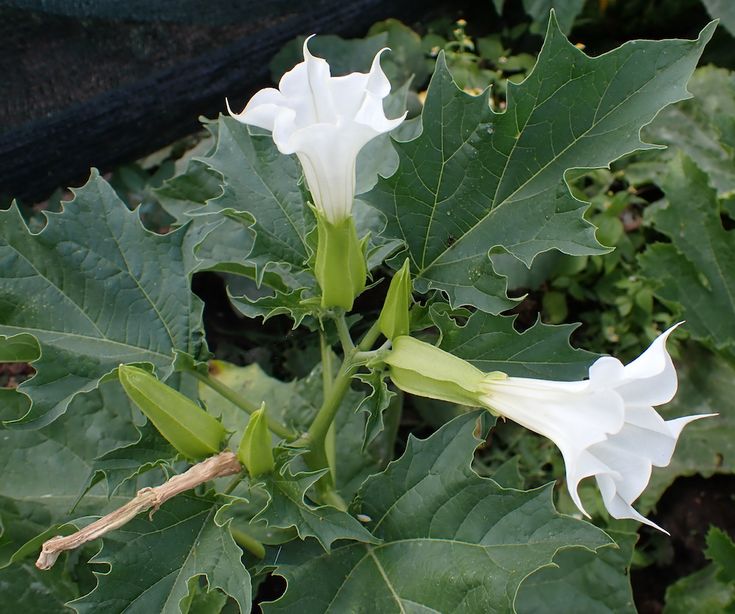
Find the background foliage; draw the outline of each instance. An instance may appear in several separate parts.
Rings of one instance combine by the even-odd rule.
[[[672,532],[672,539],[608,518],[592,486],[581,491],[599,529],[564,515],[576,512],[564,489],[562,460],[551,443],[509,422],[475,429],[476,415],[437,401],[404,398],[389,389],[381,372],[367,372],[345,399],[336,425],[338,486],[352,513],[316,504],[310,490],[317,478],[289,448],[278,449],[275,476],[244,482],[227,495],[222,485],[168,502],[151,520],[141,517],[93,547],[68,555],[50,572],[38,572],[31,563],[43,538],[79,527],[185,466],[109,377],[120,362],[150,363],[160,377],[210,408],[238,441],[248,418],[182,371],[216,353],[209,372],[217,379],[273,408],[285,425],[304,430],[322,402],[317,323],[308,301],[319,292],[305,266],[314,248],[314,223],[295,159],[278,154],[269,138],[225,118],[207,121],[203,133],[102,178],[95,172],[58,214],[58,194],[41,207],[23,205],[0,212],[0,418],[5,426],[0,454],[0,601],[36,612],[93,611],[229,612],[251,608],[251,592],[266,611],[341,611],[356,603],[374,603],[382,611],[493,607],[498,611],[635,611],[705,612],[732,607],[735,599],[731,514],[734,426],[735,314],[735,81],[732,55],[720,52],[733,29],[728,3],[703,2],[723,23],[704,59],[719,62],[694,69],[710,30],[696,42],[638,42],[593,59],[565,40],[588,44],[592,57],[623,42],[594,34],[617,19],[620,38],[642,35],[654,3],[493,1],[479,18],[458,21],[449,11],[413,28],[394,20],[376,23],[362,40],[319,36],[312,51],[329,59],[337,73],[366,69],[378,48],[391,46],[384,65],[393,85],[389,116],[407,107],[411,118],[391,136],[376,140],[361,154],[356,213],[360,235],[370,231],[369,265],[377,281],[409,257],[420,299],[411,312],[413,330],[482,368],[533,377],[578,379],[599,352],[632,359],[666,326],[685,318],[675,349],[681,389],[664,416],[717,412],[721,417],[688,426],[670,467],[656,471],[639,507]],[[242,552],[233,538],[239,527],[254,532],[267,548],[262,561]],[[273,81],[300,58],[296,40],[273,58]],[[359,299],[360,312],[374,317],[385,293],[385,281]],[[668,2],[668,18],[674,29],[680,14],[699,2]],[[684,515],[676,500],[694,487],[703,493]],[[556,6],[559,24],[541,47],[548,9]],[[405,193],[417,194],[413,207],[395,206]]]

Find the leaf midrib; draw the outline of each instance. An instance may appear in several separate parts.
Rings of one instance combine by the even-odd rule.
[[[104,337],[96,337],[72,332],[33,328],[25,326],[22,327],[0,324],[0,331],[11,329],[21,332],[30,332],[30,334],[38,333],[40,335],[54,335],[64,337],[64,336],[78,338],[101,344],[106,344],[119,346],[133,350],[144,355],[148,354],[165,359],[169,361],[172,359],[172,355],[163,353],[149,348],[144,348]],[[51,345],[52,343],[46,340],[45,344]],[[37,337],[42,342],[42,338]]]
[[[415,537],[395,540],[376,545],[351,543],[334,549],[330,552],[324,552],[312,558],[311,562],[331,556],[338,551],[344,549],[365,547],[366,552],[352,567],[327,605],[325,611],[329,612],[332,605],[347,585],[354,572],[366,559],[371,558],[375,561],[383,579],[401,609],[401,613],[405,611],[400,597],[393,588],[386,574],[382,573],[382,567],[374,553],[375,551],[398,544],[423,541],[445,543],[481,549],[485,555],[489,557],[490,551],[500,549],[509,548],[530,547],[554,543],[553,540],[541,541],[533,541],[529,540],[516,543],[488,544],[480,544],[454,539],[430,537]],[[557,545],[556,551],[551,554],[550,561],[557,550],[563,546]],[[489,559],[496,565],[496,561]],[[424,607],[431,608],[422,603]]]

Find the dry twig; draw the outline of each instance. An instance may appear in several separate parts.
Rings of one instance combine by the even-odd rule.
[[[36,562],[36,567],[42,570],[48,570],[54,565],[59,555],[64,551],[74,549],[126,524],[140,513],[150,510],[150,515],[156,512],[163,503],[177,495],[215,478],[237,474],[243,469],[233,452],[223,452],[193,466],[185,472],[172,478],[158,487],[141,489],[133,500],[123,506],[99,519],[81,530],[67,536],[56,536],[43,543],[41,552]]]

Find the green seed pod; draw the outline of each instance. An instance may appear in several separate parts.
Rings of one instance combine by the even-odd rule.
[[[251,415],[242,437],[237,453],[238,459],[247,469],[252,478],[272,472],[275,466],[271,442],[271,436],[268,429],[265,411],[265,403]]]
[[[391,339],[409,334],[409,312],[411,297],[411,281],[409,260],[407,258],[403,265],[392,278],[379,319],[380,330],[386,338]]]
[[[118,370],[118,377],[127,395],[140,409],[169,443],[184,456],[191,459],[196,459],[210,456],[219,452],[226,432],[222,424],[187,397],[163,383],[150,373],[137,367],[121,364]]]
[[[318,238],[318,242],[314,272],[316,278],[322,291],[321,307],[341,307],[348,311],[352,308],[354,300],[365,288],[367,273],[365,258],[361,242],[358,238],[353,219],[349,217],[334,224],[328,221],[320,212],[316,211]]]

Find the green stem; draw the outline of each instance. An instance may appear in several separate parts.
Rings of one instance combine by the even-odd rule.
[[[379,337],[381,333],[380,328],[380,324],[377,319],[370,328],[365,334],[359,343],[357,347],[360,351],[367,351],[371,349]]]
[[[324,331],[320,330],[319,332],[320,342],[320,348],[322,364],[323,396],[325,398],[331,389],[332,385],[332,374],[333,370],[332,361],[332,354],[331,349],[328,345]]]
[[[244,531],[234,527],[231,524],[230,529],[232,536],[236,543],[247,550],[259,559],[263,559],[265,556],[265,546],[259,541]]]
[[[329,394],[325,396],[324,400],[317,414],[308,431],[307,436],[312,452],[319,448],[323,449],[326,436],[330,426],[349,387],[355,368],[351,363],[348,356],[334,380]]]
[[[325,444],[328,433],[346,393],[348,392],[352,377],[360,365],[354,359],[370,350],[381,334],[377,320],[366,333],[357,347],[352,342],[344,315],[343,313],[335,322],[345,354],[343,362],[336,376],[331,382],[329,391],[325,393],[323,402],[307,432],[303,439],[309,451],[304,457],[311,469],[321,469],[330,467]],[[323,502],[344,510],[347,506],[334,488],[334,481],[330,471],[328,472],[315,484]]]
[[[240,474],[235,476],[233,479],[224,490],[223,494],[227,495],[231,494],[240,483],[244,476],[242,472]]]
[[[232,403],[250,415],[260,408],[228,386],[216,379],[197,371],[186,371],[211,388]],[[270,431],[288,441],[293,441],[297,439],[299,435],[272,418],[266,414],[266,420]]]
[[[334,320],[345,357],[355,348],[354,344],[351,337],[344,313],[342,313]]]
[[[319,452],[320,448],[323,452],[325,438],[343,399],[349,388],[352,377],[358,365],[354,364],[354,357],[361,351],[369,350],[380,335],[379,323],[375,322],[365,335],[359,345],[355,347],[350,340],[351,349],[346,352],[343,363],[336,377],[332,382],[329,393],[325,394],[323,402],[314,420],[308,430],[307,437],[312,454],[316,457],[326,456]],[[343,315],[337,322],[341,321],[346,331],[346,323]],[[328,466],[324,464],[318,468]]]

